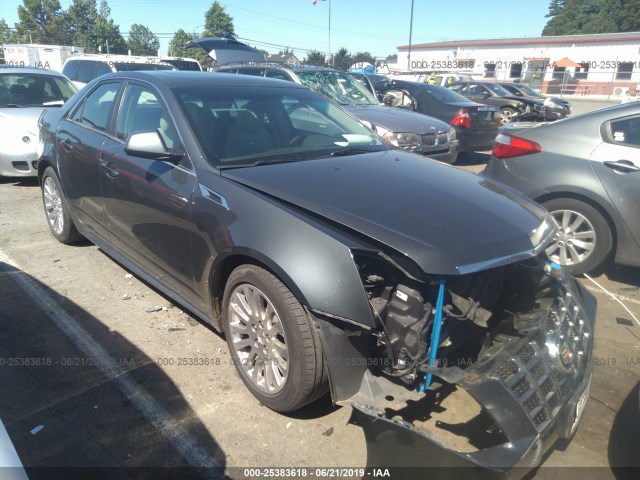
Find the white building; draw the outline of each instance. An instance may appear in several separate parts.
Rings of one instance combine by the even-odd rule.
[[[398,66],[407,72],[460,72],[490,81],[518,81],[529,84],[547,93],[622,95],[628,90],[640,89],[640,32],[625,33],[517,38],[448,41],[398,46]]]

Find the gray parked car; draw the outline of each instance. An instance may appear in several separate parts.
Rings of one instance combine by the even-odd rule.
[[[553,260],[568,267],[569,272],[576,274],[596,269],[611,255],[620,264],[640,266],[640,216],[637,211],[640,204],[640,105],[635,102],[594,111],[584,115],[530,128],[522,124],[507,125],[496,139],[492,156],[483,175],[515,187],[547,208],[560,228],[554,242],[546,252]]]
[[[282,413],[300,408],[330,391],[333,402],[352,407],[365,431],[372,467],[427,466],[445,473],[453,467],[490,467],[477,476],[488,476],[499,467],[512,479],[519,466],[537,464],[558,438],[573,437],[587,401],[594,360],[592,355],[595,299],[577,282],[543,257],[556,228],[546,210],[498,183],[388,146],[381,138],[327,98],[296,83],[239,75],[155,71],[112,73],[96,79],[62,108],[47,111],[39,123],[44,149],[38,164],[46,220],[54,237],[65,244],[86,237],[133,272],[224,334],[238,374],[260,403]],[[189,375],[210,376],[206,365]]]

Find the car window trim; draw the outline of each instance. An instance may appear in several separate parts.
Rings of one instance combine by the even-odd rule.
[[[118,80],[108,80],[99,83],[86,94],[83,97],[76,105],[66,113],[65,120],[92,131],[99,133],[108,137],[112,137],[111,130],[111,124],[114,117],[113,115],[114,111],[114,106],[111,107],[107,123],[105,130],[101,130],[91,126],[91,125],[77,121],[72,118],[80,109],[84,109],[88,97],[94,93],[100,87],[107,84],[120,84],[113,101],[114,105],[117,103],[122,89],[122,81]]]
[[[179,165],[170,161],[171,165],[184,169],[187,172],[193,173],[195,170],[194,163],[189,156],[185,148],[185,143],[180,131],[177,127],[178,123],[176,120],[171,108],[169,108],[166,100],[160,91],[151,83],[143,80],[126,78],[121,80],[122,84],[118,97],[113,101],[117,101],[117,112],[111,117],[112,129],[112,135],[109,136],[115,141],[123,145],[125,144],[125,141],[117,137],[116,132],[117,119],[123,107],[125,95],[129,85],[137,85],[150,90],[158,99],[162,106],[166,111],[172,124],[180,143],[180,148],[185,152],[184,161],[188,165]]]
[[[622,142],[617,141],[613,138],[612,123],[617,122],[623,121],[636,118],[640,119],[640,114],[634,114],[607,120],[603,123],[600,128],[601,137],[604,143],[631,148],[640,149],[640,145],[633,144]]]

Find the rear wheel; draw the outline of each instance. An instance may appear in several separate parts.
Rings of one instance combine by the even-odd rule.
[[[259,401],[275,411],[286,412],[298,409],[322,396],[328,390],[328,385],[320,341],[315,323],[288,289],[274,275],[255,265],[243,265],[233,270],[226,284],[223,301],[223,315],[226,339],[237,370],[246,386]]]
[[[500,125],[503,125],[510,122],[515,118],[516,112],[515,110],[509,107],[505,107],[500,109]]]
[[[612,234],[609,224],[600,212],[589,204],[573,199],[555,199],[542,203],[552,216],[558,227],[558,232],[553,243],[546,251],[547,256],[553,261],[566,266],[569,273],[576,275],[594,270],[602,265],[611,252],[613,244]]]
[[[42,178],[42,192],[43,204],[48,225],[55,238],[62,243],[69,244],[77,242],[83,238],[76,228],[71,216],[67,200],[63,192],[57,175],[52,167],[47,167],[44,172]]]

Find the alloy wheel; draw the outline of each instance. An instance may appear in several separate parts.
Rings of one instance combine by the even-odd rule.
[[[596,235],[595,230],[591,222],[583,215],[575,211],[569,210],[559,210],[551,212],[551,215],[558,227],[558,232],[555,237],[553,243],[546,250],[547,256],[553,261],[562,265],[574,265],[585,261],[591,254],[596,246]]]
[[[64,227],[64,215],[61,197],[55,182],[52,177],[49,176],[45,178],[43,185],[44,201],[45,210],[47,218],[52,230],[58,235],[62,234]]]
[[[280,317],[269,298],[259,289],[253,285],[245,283],[237,286],[231,293],[228,310],[229,326],[228,334],[231,338],[231,344],[242,371],[255,387],[267,394],[274,394],[282,390],[287,380],[289,367],[289,352],[285,334]]]

